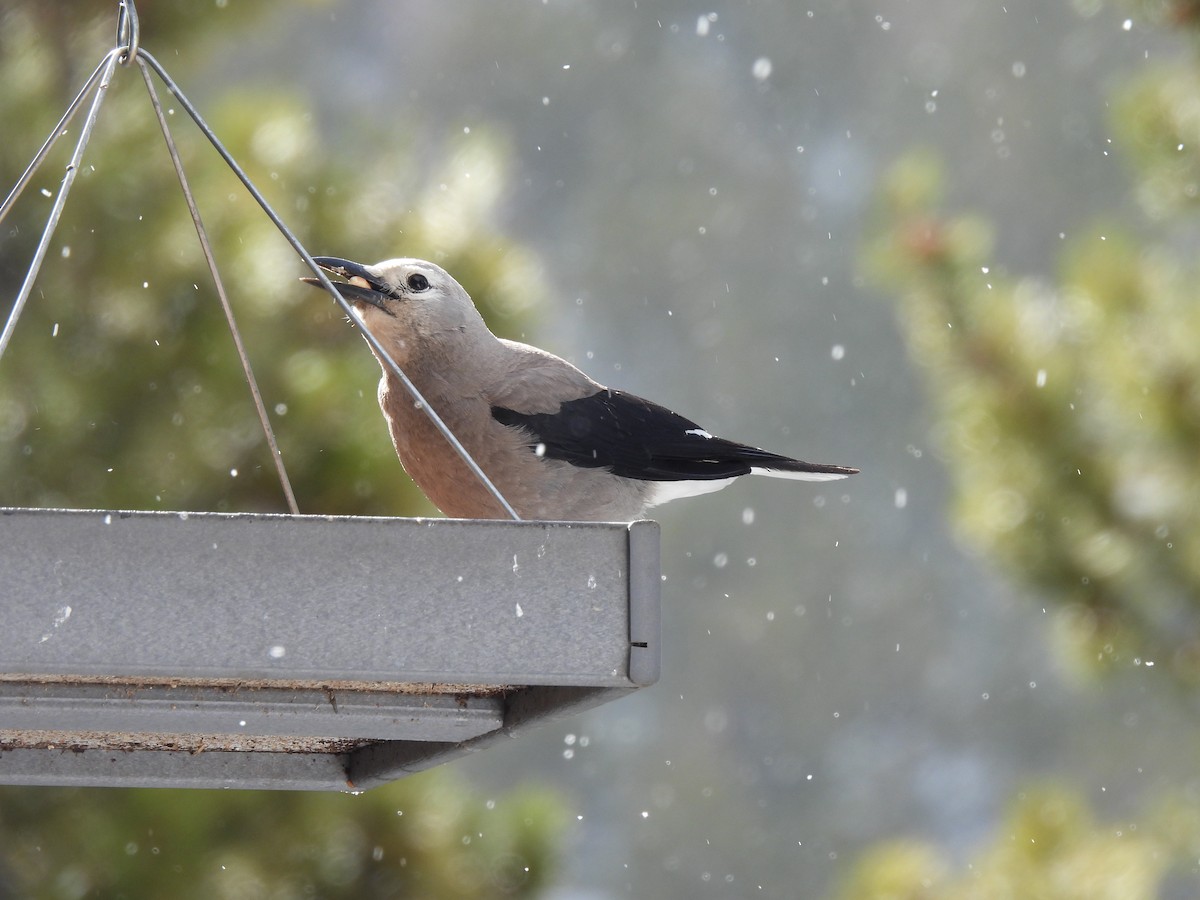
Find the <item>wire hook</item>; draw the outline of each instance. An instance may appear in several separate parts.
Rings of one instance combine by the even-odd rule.
[[[120,0],[119,5],[116,42],[119,60],[122,65],[128,66],[137,56],[139,47],[140,33],[139,21],[133,0]]]

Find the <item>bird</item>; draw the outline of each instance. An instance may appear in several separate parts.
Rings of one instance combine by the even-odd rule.
[[[522,520],[629,522],[644,517],[647,510],[671,500],[716,491],[747,474],[812,481],[841,479],[860,471],[848,466],[809,463],[715,436],[691,420],[647,399],[602,385],[569,362],[543,349],[493,335],[467,292],[442,266],[420,259],[398,258],[367,265],[336,257],[312,257],[321,269],[344,280],[332,282],[359,320],[400,367]],[[466,519],[509,518],[503,507],[463,461],[373,346],[383,370],[377,397],[402,467],[444,516]],[[305,277],[300,280],[321,288],[321,280]]]

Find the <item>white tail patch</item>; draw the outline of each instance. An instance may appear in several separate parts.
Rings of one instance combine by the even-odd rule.
[[[675,500],[719,491],[733,482],[736,477],[722,478],[724,479],[664,481],[653,482],[651,489],[647,496],[647,507],[653,507]],[[847,475],[842,473],[802,472],[775,470],[762,467],[752,467],[751,474],[794,480],[821,482],[844,479]]]
[[[647,500],[647,507],[657,506],[672,500],[701,495],[717,491],[731,484],[735,479],[731,477],[722,479],[682,481],[664,481],[654,482]]]
[[[823,482],[844,479],[848,475],[842,473],[810,472],[777,470],[761,467],[752,467],[751,474],[760,475],[777,478],[815,482]]]

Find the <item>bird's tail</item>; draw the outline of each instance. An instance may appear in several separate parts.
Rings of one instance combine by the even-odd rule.
[[[841,479],[859,473],[859,469],[845,466],[807,462],[776,454],[754,448],[753,452],[746,455],[745,461],[750,465],[751,474],[762,475],[770,477],[809,481],[828,481]]]

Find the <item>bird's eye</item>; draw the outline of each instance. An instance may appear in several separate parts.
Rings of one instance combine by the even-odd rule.
[[[409,275],[406,281],[408,288],[415,292],[426,291],[429,287],[428,279],[422,274],[418,273],[414,273]]]

